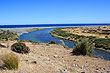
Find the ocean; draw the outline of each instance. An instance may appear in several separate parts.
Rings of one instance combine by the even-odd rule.
[[[110,23],[106,24],[108,23],[104,24],[29,24],[25,25],[27,24],[19,25],[0,25],[0,28],[16,28],[29,27],[53,27],[58,26],[56,27],[61,26],[65,26],[63,27],[72,26],[97,26],[110,25]]]

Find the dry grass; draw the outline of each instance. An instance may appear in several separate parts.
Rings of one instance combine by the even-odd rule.
[[[3,61],[4,62],[7,69],[18,69],[18,65],[19,61],[17,56],[15,54],[11,53],[7,53],[0,55],[0,57]]]

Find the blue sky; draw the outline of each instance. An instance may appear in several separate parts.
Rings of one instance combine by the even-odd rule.
[[[39,24],[55,24],[78,23],[110,23],[110,0],[0,0],[0,25],[7,24]]]

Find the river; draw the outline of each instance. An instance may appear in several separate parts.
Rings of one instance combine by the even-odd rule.
[[[48,43],[52,41],[56,41],[56,42],[61,45],[63,44],[59,41],[62,40],[63,40],[66,46],[70,47],[68,48],[73,48],[75,43],[71,41],[65,40],[55,37],[51,36],[49,32],[53,30],[54,29],[56,28],[46,28],[44,29],[39,30],[26,33],[23,34],[19,36],[19,39],[24,40],[30,40],[41,43]],[[94,55],[95,55],[106,60],[110,60],[110,53],[107,52],[94,49]]]

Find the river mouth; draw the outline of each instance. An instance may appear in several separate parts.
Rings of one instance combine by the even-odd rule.
[[[68,48],[73,48],[75,43],[72,41],[70,41],[62,39],[55,37],[51,36],[49,32],[53,30],[54,29],[56,28],[46,28],[44,29],[39,30],[26,33],[23,34],[19,36],[19,39],[22,40],[30,40],[41,43],[48,43],[52,41],[56,41],[58,44],[62,45],[61,41],[59,40],[63,40],[66,46],[70,47]],[[94,49],[94,55],[98,57],[102,58],[106,60],[110,60],[110,53],[107,52]]]

